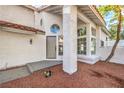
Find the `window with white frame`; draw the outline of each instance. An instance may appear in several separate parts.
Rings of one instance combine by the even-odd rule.
[[[78,37],[86,35],[86,27],[81,27],[83,28],[78,29]]]
[[[108,37],[106,37],[106,41],[108,41]]]
[[[92,55],[96,54],[96,38],[91,38],[91,53]]]
[[[104,47],[104,42],[105,41],[101,40],[101,47]]]
[[[77,52],[78,54],[82,54],[86,55],[86,27],[83,27],[78,29],[78,34],[77,32],[78,36],[77,34],[78,37],[77,42]]]
[[[78,44],[77,42],[78,46],[78,54],[85,54],[86,56],[86,38],[78,38]]]
[[[91,35],[96,37],[96,29],[92,27],[91,29],[92,33],[93,34]]]
[[[60,36],[58,38],[58,55],[63,55],[63,38],[64,37]]]
[[[96,53],[96,29],[92,27],[91,30],[92,34],[91,39],[91,55],[95,55]]]

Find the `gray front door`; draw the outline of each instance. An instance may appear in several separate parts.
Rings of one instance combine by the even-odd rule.
[[[46,41],[46,58],[49,59],[56,59],[56,36],[47,36]]]

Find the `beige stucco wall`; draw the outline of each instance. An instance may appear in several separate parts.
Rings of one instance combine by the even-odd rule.
[[[0,20],[2,20],[12,22],[14,23],[21,24],[28,26],[34,26],[34,11],[33,11],[29,9],[24,7],[25,6],[21,6],[17,5],[19,6],[15,5],[0,5]]]
[[[62,27],[62,20],[63,20],[61,16],[60,15],[56,15],[51,13],[46,12],[42,12],[42,14],[41,18],[43,18],[43,22],[44,30],[46,31],[46,35],[61,35],[63,30]],[[50,27],[54,24],[58,24],[60,27],[60,31],[59,32],[55,34],[50,31]]]
[[[54,14],[47,12],[43,11],[39,13],[37,12],[33,13],[35,14],[35,27],[43,30],[46,32],[46,35],[61,35],[62,33],[62,17],[63,16]],[[55,34],[51,32],[50,31],[50,27],[54,24],[58,24],[60,27],[60,32]],[[41,19],[42,21],[42,26],[40,23]]]
[[[1,39],[0,44],[0,68],[1,68],[7,63],[8,63],[7,67],[10,67],[23,65],[30,62],[40,61],[45,59],[45,36],[36,34],[30,35],[21,34],[9,32],[4,31],[0,31],[0,41]],[[30,39],[34,40],[33,41],[32,45],[30,45]]]

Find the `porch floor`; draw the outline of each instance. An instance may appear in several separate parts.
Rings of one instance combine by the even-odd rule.
[[[6,83],[0,84],[0,87],[7,87],[5,88],[14,87],[65,87],[63,88],[72,87],[93,87],[91,88],[100,87],[107,87],[105,88],[112,87],[124,87],[124,65],[111,63],[97,62],[96,64],[92,65],[87,64],[80,62],[78,62],[78,71],[75,73],[71,75],[66,74],[68,73],[63,72],[62,68],[62,64],[57,65],[52,67],[46,68],[35,72],[28,76],[18,79],[11,81]],[[43,72],[46,70],[51,70],[52,72],[52,76],[48,78],[46,78],[43,76]]]

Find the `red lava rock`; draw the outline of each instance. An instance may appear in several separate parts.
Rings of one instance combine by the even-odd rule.
[[[29,76],[14,80],[6,83],[0,84],[0,87],[3,88],[38,88],[57,88],[68,88],[72,87],[77,88],[81,88],[85,87],[86,88],[90,88],[109,87],[124,87],[124,65],[112,63],[97,62],[96,64],[92,65],[87,64],[82,62],[78,62],[78,71],[75,73],[71,75],[67,74],[68,73],[63,72],[62,67],[62,65],[59,65],[44,69],[37,71],[30,75]],[[52,72],[52,76],[47,78],[44,77],[43,72],[47,70],[51,70]]]

